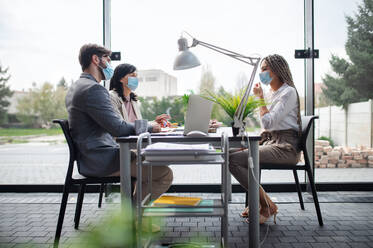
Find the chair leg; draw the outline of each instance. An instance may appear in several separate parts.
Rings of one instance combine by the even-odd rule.
[[[57,226],[55,236],[54,242],[54,246],[52,247],[56,248],[58,247],[62,229],[66,208],[69,192],[69,186],[65,184],[64,186],[62,198],[61,202],[60,209]]]
[[[100,186],[99,199],[98,204],[98,208],[101,208],[103,195],[104,189],[105,188],[105,184],[103,182]]]
[[[74,228],[77,229],[78,229],[79,226],[81,213],[83,200],[86,186],[87,185],[83,184],[80,187],[80,188],[77,201],[75,213],[74,222],[75,223]]]
[[[314,181],[314,176],[313,178],[312,172],[310,168],[307,168],[307,172],[309,180],[311,185],[311,189],[315,206],[318,219],[319,225],[322,226],[323,226],[323,222],[320,208],[318,198]]]
[[[303,201],[301,188],[299,182],[298,176],[297,174],[297,170],[293,170],[294,180],[295,178],[296,187],[298,194],[299,202],[302,210],[306,209],[304,207],[304,203]]]

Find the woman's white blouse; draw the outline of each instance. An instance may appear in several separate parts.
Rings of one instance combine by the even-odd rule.
[[[280,130],[293,129],[297,131],[300,129],[297,123],[297,111],[298,106],[296,90],[292,87],[285,83],[276,91],[271,90],[269,97],[266,101],[268,103],[267,107],[269,112],[262,116],[261,121],[263,128],[268,131]]]

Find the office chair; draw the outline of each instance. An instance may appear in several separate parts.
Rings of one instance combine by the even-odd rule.
[[[55,119],[52,123],[57,123],[61,126],[69,148],[69,162],[64,185],[62,198],[56,231],[54,243],[54,247],[58,247],[58,245],[62,229],[67,202],[69,193],[74,185],[79,185],[78,199],[77,200],[74,219],[74,228],[78,229],[79,225],[82,206],[86,185],[92,184],[95,185],[100,184],[99,207],[101,207],[102,199],[103,188],[106,183],[120,183],[120,177],[85,177],[79,174],[74,174],[73,176],[74,163],[76,160],[78,151],[76,147],[73,142],[70,131],[68,122],[67,120]],[[131,178],[131,183],[132,187],[131,191],[133,192],[135,182],[136,178]]]
[[[306,145],[307,140],[313,121],[319,117],[317,116],[302,116],[302,134],[300,139],[299,146],[300,150],[303,151],[304,159],[304,163],[300,162],[296,165],[290,164],[274,164],[260,163],[260,176],[261,174],[261,170],[292,170],[294,177],[300,205],[302,210],[304,210],[304,205],[303,201],[301,188],[299,182],[297,171],[299,170],[303,170],[307,172],[308,177],[310,184],[318,220],[320,226],[323,226],[323,222],[320,208],[316,189],[314,181],[314,178]],[[248,204],[248,195],[246,192],[246,207]]]

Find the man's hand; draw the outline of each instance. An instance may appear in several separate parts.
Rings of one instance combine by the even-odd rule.
[[[154,122],[151,123],[152,127],[152,133],[157,133],[161,131],[161,127],[158,123]]]
[[[262,99],[264,98],[263,93],[263,91],[261,87],[260,83],[256,83],[254,88],[253,89],[254,94]]]

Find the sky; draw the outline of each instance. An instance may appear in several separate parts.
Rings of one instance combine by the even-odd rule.
[[[184,30],[198,39],[245,55],[259,54],[263,57],[269,54],[277,53],[283,55],[289,63],[295,83],[301,95],[304,90],[304,60],[294,58],[294,49],[303,49],[304,45],[303,0],[191,0],[187,1],[173,0],[139,0],[135,1],[112,0],[111,20],[112,30],[111,51],[121,51],[123,61],[113,62],[113,66],[123,63],[131,63],[139,69],[160,69],[178,78],[178,94],[184,94],[190,89],[197,90],[203,67],[208,65],[216,79],[217,85],[232,91],[236,86],[238,77],[244,73],[249,78],[252,71],[251,66],[201,46],[190,49],[200,60],[203,66],[189,70],[173,71],[173,62],[178,52],[177,41]],[[77,80],[81,72],[78,60],[79,49],[82,45],[88,43],[102,44],[103,30],[102,0],[0,0],[0,63],[4,68],[8,67],[11,78],[8,83],[13,91],[31,88],[34,81],[38,86],[45,82],[56,84],[63,77],[69,82]],[[329,60],[332,53],[346,58],[344,47],[347,38],[345,16],[354,14],[361,0],[315,0],[315,48],[320,50],[320,58],[315,61],[315,83],[321,82],[324,74],[330,72]],[[259,81],[256,73],[255,82]]]

